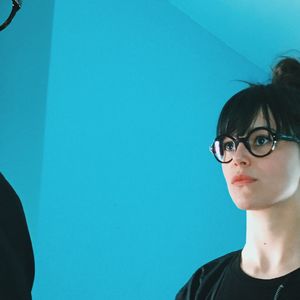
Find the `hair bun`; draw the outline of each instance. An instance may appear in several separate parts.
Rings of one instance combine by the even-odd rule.
[[[272,84],[279,84],[300,89],[300,63],[297,59],[289,57],[285,57],[276,64],[272,71]]]

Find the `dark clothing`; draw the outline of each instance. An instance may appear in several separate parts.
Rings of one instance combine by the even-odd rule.
[[[32,300],[31,293],[34,277],[34,261],[32,245],[22,205],[19,198],[13,189],[3,176],[0,172],[0,258],[0,299],[7,300]]]
[[[206,264],[197,270],[192,277],[179,292],[176,297],[176,300],[264,300],[300,300],[300,268],[284,276],[272,279],[260,279],[252,277],[243,272],[240,266],[241,258],[241,249],[216,259]]]

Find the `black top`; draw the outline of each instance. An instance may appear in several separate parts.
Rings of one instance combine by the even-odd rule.
[[[287,275],[272,279],[260,279],[252,277],[243,272],[240,266],[241,260],[241,250],[227,254],[212,261],[199,268],[192,277],[176,296],[176,300],[242,300],[286,300],[300,300],[300,268],[291,272]]]
[[[34,261],[32,245],[23,209],[19,198],[13,189],[0,172],[0,258],[0,299],[7,300],[30,300],[34,277]]]

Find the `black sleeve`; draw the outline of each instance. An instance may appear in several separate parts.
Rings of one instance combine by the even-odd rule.
[[[19,198],[13,189],[1,173],[0,175],[0,259],[0,299],[15,300],[30,300],[34,277],[34,259],[32,245],[22,205]]]
[[[200,285],[200,281],[201,275],[202,275],[204,270],[202,266],[201,268],[198,269],[188,281],[179,291],[176,296],[175,300],[192,300],[196,299],[196,295],[197,291],[198,290]]]
[[[221,282],[224,275],[224,271],[232,260],[239,254],[241,250],[236,251],[232,252],[217,258],[207,263],[197,270],[193,275],[178,293],[176,296],[175,300],[199,300],[212,299],[219,287]]]

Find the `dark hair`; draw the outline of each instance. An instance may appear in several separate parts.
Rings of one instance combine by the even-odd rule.
[[[272,72],[272,82],[268,84],[249,84],[250,86],[231,97],[224,106],[220,114],[217,126],[217,135],[227,134],[243,136],[249,129],[261,110],[268,127],[270,127],[271,118],[275,121],[276,131],[282,133],[290,135],[294,135],[300,138],[300,63],[297,59],[286,57],[277,63]]]

